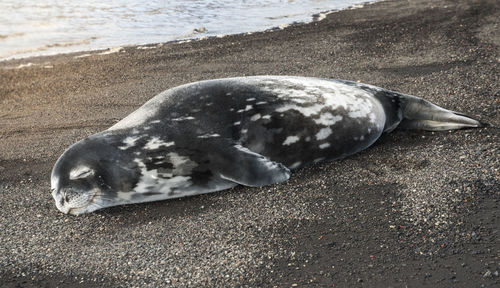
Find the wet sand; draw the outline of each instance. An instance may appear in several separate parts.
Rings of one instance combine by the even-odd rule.
[[[500,159],[499,141],[500,9],[498,1],[439,1],[388,1],[330,14],[323,21],[248,35],[237,35],[197,41],[138,47],[0,62],[0,287],[81,287],[244,286],[405,287],[492,287],[500,284]],[[355,80],[422,97],[444,107],[469,114],[493,125],[486,128],[448,132],[396,131],[383,137],[370,149],[344,160],[311,166],[294,173],[287,183],[260,188],[237,187],[226,191],[176,200],[111,208],[78,217],[64,215],[56,209],[50,194],[50,171],[57,157],[72,143],[112,125],[161,91],[181,84],[204,79],[262,74],[307,76]]]

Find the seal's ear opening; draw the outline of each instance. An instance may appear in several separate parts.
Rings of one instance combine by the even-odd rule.
[[[445,109],[423,99],[409,95],[403,95],[405,102],[406,102],[403,109],[403,119],[398,126],[404,129],[419,129],[431,131],[435,131],[452,130],[468,128],[477,128],[487,126],[486,123],[479,121],[461,113]]]

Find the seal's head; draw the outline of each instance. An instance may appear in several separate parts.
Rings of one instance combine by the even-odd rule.
[[[136,174],[135,168],[131,164],[126,154],[107,142],[105,137],[98,137],[92,136],[74,144],[59,157],[52,171],[51,178],[51,191],[57,207],[62,213],[77,215],[94,211],[106,207],[118,205],[120,201],[116,191],[127,191],[135,184]]]

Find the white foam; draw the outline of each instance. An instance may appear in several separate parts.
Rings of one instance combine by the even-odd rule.
[[[83,58],[87,57],[92,56],[92,54],[86,53],[87,54],[83,54],[73,57],[75,59]]]
[[[318,18],[317,16],[317,21],[321,21],[326,18],[326,13],[319,13]]]
[[[329,11],[327,12],[323,12],[319,13],[318,17],[317,17],[316,21],[321,21],[325,19],[327,15],[328,15],[335,12],[336,11]]]
[[[29,63],[23,64],[18,65],[16,68],[18,69],[34,66],[35,64],[30,62]]]
[[[110,48],[106,51],[96,54],[98,55],[106,55],[120,52],[125,48],[121,47],[116,47],[114,48]]]

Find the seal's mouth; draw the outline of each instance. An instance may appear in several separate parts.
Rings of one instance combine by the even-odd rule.
[[[90,212],[97,209],[90,210],[89,207],[96,204],[94,200],[98,199],[97,197],[99,194],[99,189],[95,188],[90,192],[92,193],[89,197],[89,199],[84,205],[76,206],[71,207],[72,202],[64,202],[63,206],[61,206],[57,205],[57,198],[55,197],[53,198],[56,199],[56,205],[59,210],[65,214],[78,215],[88,212]],[[55,193],[55,189],[51,189],[53,190],[53,197]],[[75,203],[78,204],[80,203]]]
[[[94,204],[95,204],[95,200],[98,194],[99,190],[100,189],[94,188],[92,191],[92,195],[90,199],[86,205],[79,207],[74,207],[69,209],[67,213],[70,214],[74,215],[78,215],[82,214],[86,212],[92,212],[90,211],[86,211],[88,207],[89,207]]]

